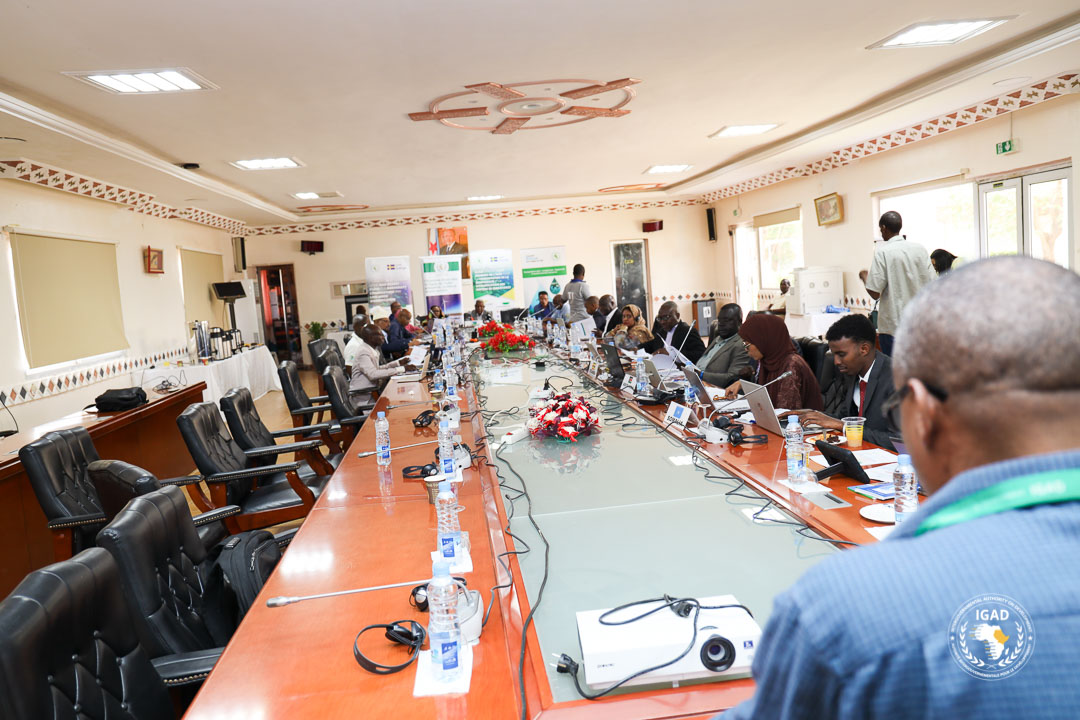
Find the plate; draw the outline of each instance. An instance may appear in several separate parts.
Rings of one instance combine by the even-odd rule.
[[[895,524],[895,516],[894,509],[891,503],[887,504],[879,504],[867,505],[861,508],[859,512],[862,517],[871,521],[886,524]]]

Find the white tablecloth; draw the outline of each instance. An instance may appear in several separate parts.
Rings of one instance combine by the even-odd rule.
[[[831,326],[840,318],[849,313],[809,313],[805,315],[786,315],[785,321],[791,337],[814,337],[823,336]]]
[[[182,368],[186,386],[202,381],[207,383],[207,387],[203,394],[204,401],[216,403],[233,387],[248,387],[255,400],[271,390],[282,390],[273,357],[265,346],[260,346],[223,360],[213,362],[207,365],[186,365]]]

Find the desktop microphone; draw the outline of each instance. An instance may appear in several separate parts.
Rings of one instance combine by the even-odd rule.
[[[717,413],[722,411],[722,408],[741,400],[756,392],[765,388],[772,384],[793,374],[793,371],[787,371],[776,378],[756,388],[742,397],[738,397],[727,401],[720,406],[714,409],[713,413],[710,414],[710,418]]]
[[[307,600],[338,596],[399,587],[422,585],[430,582],[430,577],[425,579],[391,584],[325,593],[303,596],[280,596],[269,598],[266,602],[267,607],[280,607]]]

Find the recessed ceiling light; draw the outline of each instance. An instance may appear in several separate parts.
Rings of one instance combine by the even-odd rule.
[[[679,173],[690,169],[693,165],[685,164],[669,164],[667,165],[655,165],[648,168],[644,173],[648,174]]]
[[[471,196],[467,197],[467,201],[489,201],[501,199],[504,197],[501,195],[480,195],[478,196]]]
[[[769,131],[779,126],[778,124],[768,124],[744,125],[726,126],[707,137],[712,138],[719,138],[736,137],[761,134]]]
[[[62,74],[81,80],[101,89],[120,94],[140,94],[182,92],[215,89],[218,87],[187,68],[174,69],[85,72],[66,72]]]
[[[299,192],[292,194],[294,198],[302,200],[310,200],[319,199],[319,194],[316,192]]]
[[[1016,86],[1029,81],[1033,78],[1030,76],[1021,76],[1015,77],[1007,78],[993,82],[992,85],[996,87],[1009,86]]]
[[[0,136],[0,142],[8,141],[21,142],[26,142],[26,140],[22,138],[6,136]]]
[[[285,157],[269,158],[245,160],[241,160],[230,162],[232,166],[245,170],[257,170],[284,169],[301,167],[303,164],[293,158]]]
[[[997,18],[969,20],[939,21],[913,24],[890,36],[867,47],[869,49],[932,46],[954,44],[978,35],[1011,20],[1013,16]]]

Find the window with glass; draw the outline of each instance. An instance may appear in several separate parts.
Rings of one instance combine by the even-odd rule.
[[[792,209],[755,217],[754,224],[757,235],[760,279],[760,287],[764,289],[779,289],[781,279],[791,279],[793,269],[804,266],[801,216],[798,208]]]
[[[928,188],[918,189],[911,192],[882,195],[879,200],[879,215],[889,211],[899,212],[903,221],[902,234],[909,240],[923,245],[929,254],[938,249],[943,249],[964,260],[977,259],[980,255],[979,239],[976,224],[974,183],[957,183]]]

